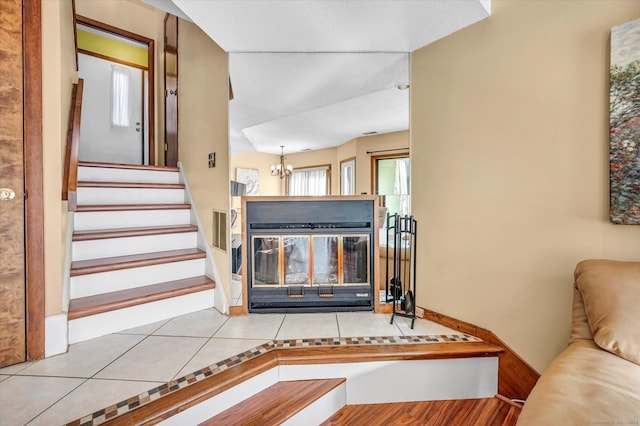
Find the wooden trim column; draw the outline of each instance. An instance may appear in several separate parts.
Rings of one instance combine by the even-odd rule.
[[[43,177],[42,173],[43,163],[42,128],[42,53],[41,18],[41,0],[23,0],[23,55],[24,77],[24,125],[26,208],[25,216],[26,230],[25,236],[26,248],[26,294],[27,358],[32,360],[44,357],[44,341],[44,298],[45,294],[44,275],[44,224]]]

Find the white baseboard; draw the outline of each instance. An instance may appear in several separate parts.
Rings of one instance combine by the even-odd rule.
[[[45,317],[45,357],[49,357],[67,352],[68,348],[67,318],[67,314],[61,314],[57,315]]]

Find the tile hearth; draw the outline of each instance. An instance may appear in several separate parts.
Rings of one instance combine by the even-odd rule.
[[[408,318],[396,318],[393,324],[389,324],[390,315],[368,313],[272,314],[227,317],[211,309],[72,345],[68,353],[31,363],[26,363],[0,369],[0,416],[3,426],[64,424],[82,418],[84,424],[98,424],[108,418],[221,371],[277,347],[364,345],[474,341],[479,340],[426,320],[417,320],[414,329],[410,329]]]

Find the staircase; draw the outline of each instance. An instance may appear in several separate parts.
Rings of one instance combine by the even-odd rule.
[[[77,206],[74,216],[72,243],[68,320],[69,330],[69,344],[213,307],[215,282],[204,274],[206,253],[198,248],[198,227],[191,224],[190,204],[185,202],[185,186],[180,181],[179,169],[170,167],[146,166],[80,162],[78,167]]]

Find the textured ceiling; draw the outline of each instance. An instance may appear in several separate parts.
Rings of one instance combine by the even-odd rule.
[[[396,85],[409,82],[409,57],[408,53],[489,16],[491,0],[142,0],[149,4],[192,21],[207,33],[220,46],[229,53],[229,70],[235,98],[230,103],[230,146],[232,154],[253,151],[280,153],[279,145],[285,145],[286,153],[337,146],[366,132],[383,133],[409,129],[409,90],[397,90]]]
[[[489,16],[489,1],[471,0],[263,0],[217,0],[213,1],[193,0],[172,0],[175,4],[227,52],[410,52]]]
[[[397,90],[396,85],[409,82],[409,55],[405,53],[317,53],[303,54],[281,53],[275,54],[245,53],[231,53],[228,61],[235,99],[230,102],[230,139],[234,154],[254,150],[264,152],[279,153],[281,144],[286,146],[286,152],[296,152],[306,149],[319,149],[339,145],[365,132],[374,131],[382,133],[408,129],[408,90]]]

